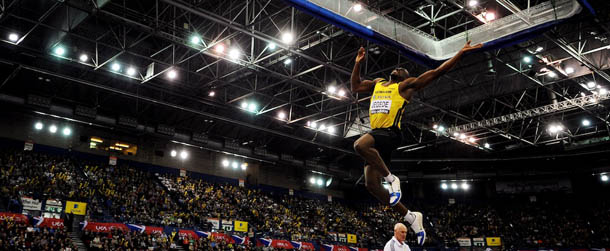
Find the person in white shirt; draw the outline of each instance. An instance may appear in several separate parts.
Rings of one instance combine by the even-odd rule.
[[[401,223],[397,223],[394,227],[394,235],[386,244],[384,248],[384,251],[410,251],[410,248],[405,242],[407,231],[407,229],[405,225]]]

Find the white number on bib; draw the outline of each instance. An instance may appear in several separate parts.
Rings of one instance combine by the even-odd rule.
[[[391,106],[391,100],[373,100],[370,106],[370,112],[371,114],[375,114],[380,113],[389,114]]]

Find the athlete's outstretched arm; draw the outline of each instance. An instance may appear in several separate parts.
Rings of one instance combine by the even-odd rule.
[[[481,48],[482,44],[472,46],[470,45],[471,41],[468,41],[464,47],[453,57],[445,62],[437,68],[426,72],[416,78],[409,78],[399,84],[399,89],[401,92],[407,89],[414,89],[412,90],[417,91],[428,85],[439,77],[447,72],[456,65],[457,62],[461,59],[465,52],[472,50]]]
[[[372,81],[370,80],[362,80],[361,82],[360,75],[360,62],[364,59],[365,55],[365,48],[361,47],[358,52],[358,54],[356,58],[355,63],[351,76],[351,88],[352,92],[372,92],[375,84],[379,79],[376,79]]]

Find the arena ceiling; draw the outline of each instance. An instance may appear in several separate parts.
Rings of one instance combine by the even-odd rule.
[[[132,117],[140,124],[165,125],[179,131],[204,133],[212,137],[235,140],[241,144],[328,163],[360,163],[352,150],[352,144],[359,134],[367,130],[368,95],[355,95],[349,91],[349,79],[356,51],[361,46],[367,47],[368,57],[362,72],[366,78],[387,77],[394,67],[406,67],[414,76],[428,69],[400,55],[396,49],[374,44],[293,8],[281,0],[228,0],[224,1],[184,0],[101,0],[81,1],[5,0],[0,3],[0,64],[0,94],[25,98],[32,94],[50,98],[57,104],[90,107],[100,114]],[[548,154],[607,141],[609,134],[609,102],[604,98],[605,88],[610,88],[609,35],[608,3],[591,0],[596,16],[586,9],[573,18],[538,36],[509,47],[474,54],[467,57],[453,70],[417,95],[406,110],[404,125],[405,141],[396,158],[397,162],[450,160],[459,157],[492,159],[516,153]],[[379,1],[361,1],[364,6],[404,22],[440,39],[484,24],[477,16],[483,11],[494,12],[497,18],[512,14],[508,5],[523,9],[543,1],[479,0],[477,6],[469,7],[468,1],[456,0],[432,1]],[[294,41],[285,44],[285,33],[291,33]]]

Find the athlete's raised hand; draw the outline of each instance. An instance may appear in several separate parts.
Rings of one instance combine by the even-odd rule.
[[[364,47],[360,47],[359,52],[358,50],[358,54],[355,60],[357,64],[358,63],[359,63],[364,59],[366,51],[365,51]]]
[[[462,52],[466,52],[477,49],[481,48],[483,45],[482,43],[472,46],[470,45],[471,41],[469,40],[461,50]]]

